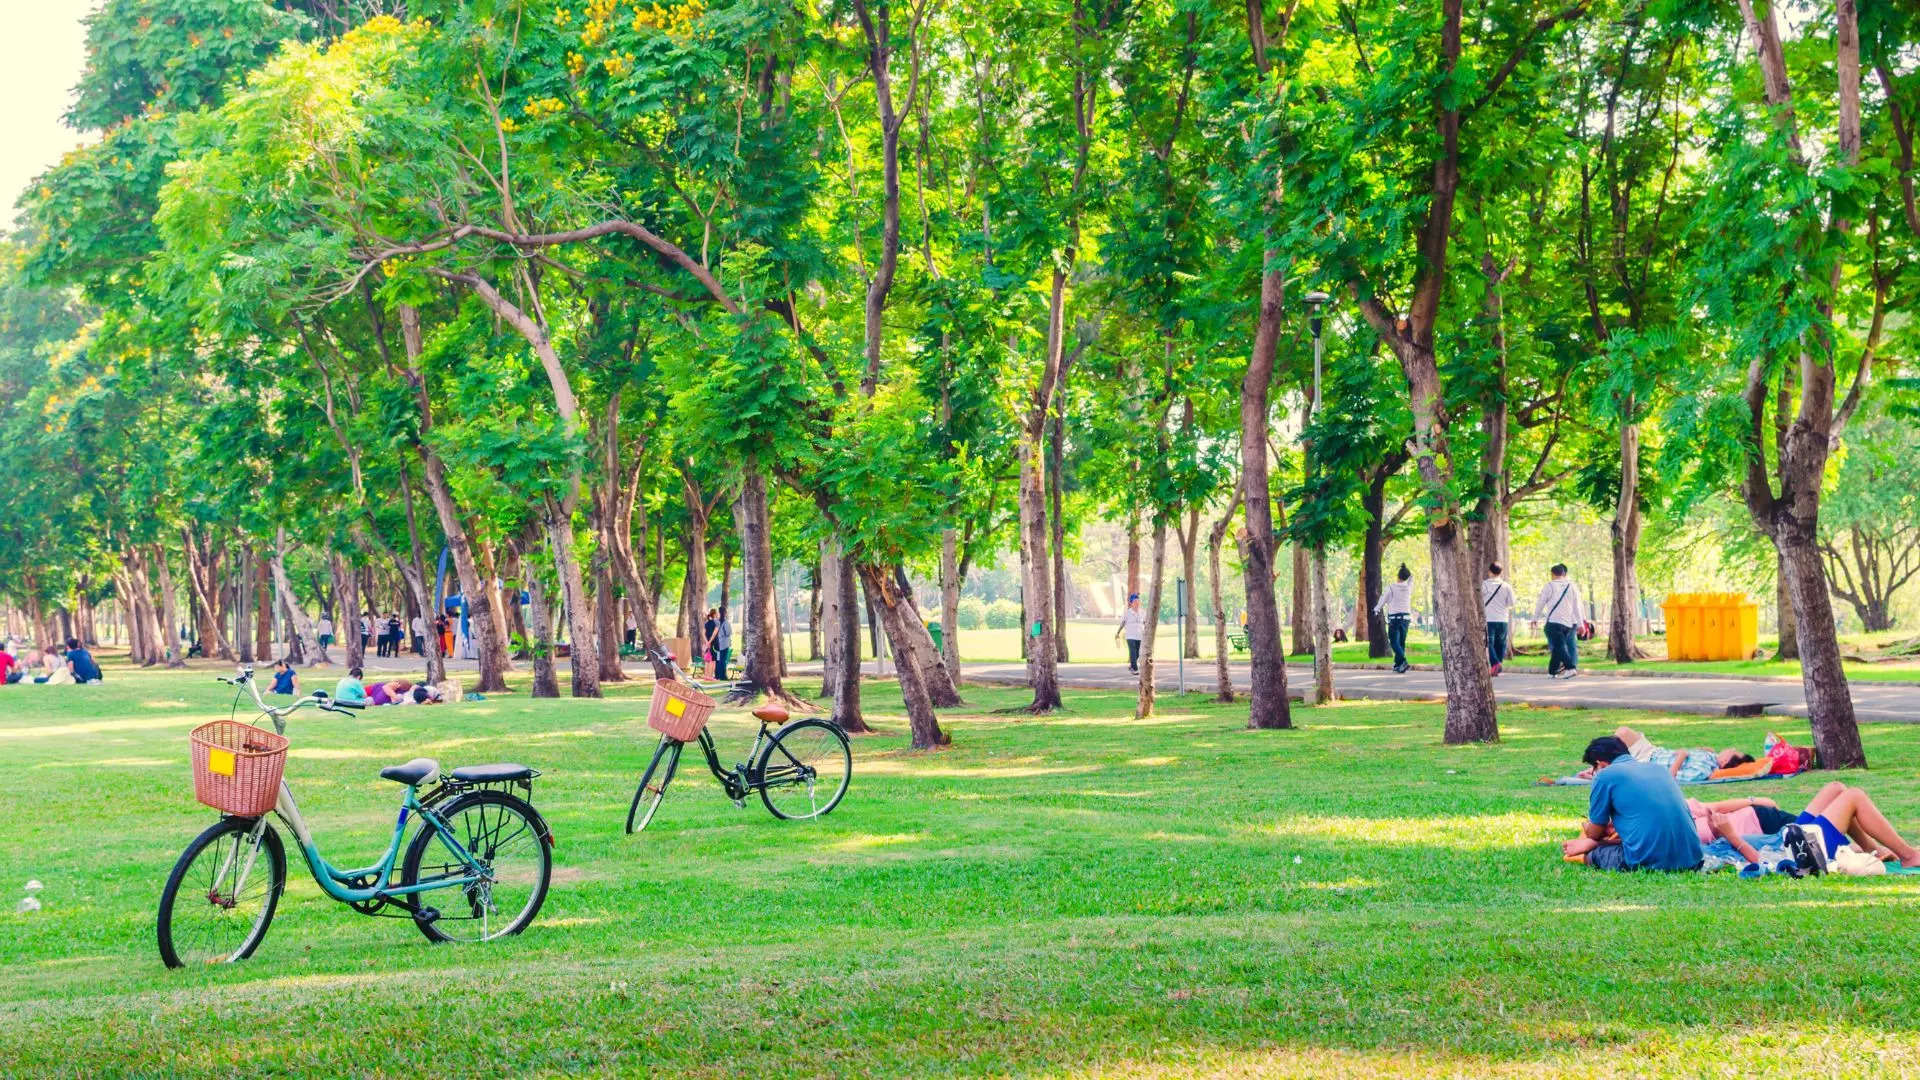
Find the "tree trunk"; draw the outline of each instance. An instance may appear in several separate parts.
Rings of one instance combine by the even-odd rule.
[[[962,584],[959,564],[957,531],[950,528],[943,531],[940,579],[942,604],[941,608],[942,648],[949,671],[953,673],[957,682],[961,668],[958,644],[958,609]]]
[[[1126,600],[1138,595],[1141,587],[1142,575],[1140,535],[1140,517],[1138,509],[1129,511],[1127,531]]]
[[[346,664],[349,669],[362,667],[364,660],[364,650],[360,640],[359,621],[361,606],[358,575],[338,550],[330,552],[331,571],[340,599],[334,619],[336,637],[344,646]]]
[[[624,627],[621,615],[621,599],[616,589],[608,552],[603,545],[596,553],[592,561],[594,581],[594,606],[598,636],[600,677],[602,682],[628,682],[628,677],[621,668],[619,650],[624,638]]]
[[[184,656],[180,644],[179,611],[174,583],[163,548],[156,544],[152,550],[152,561],[160,579],[163,606],[162,617],[164,632],[163,638],[165,662],[170,667],[184,667]]]
[[[1282,317],[1284,282],[1279,253],[1269,248],[1265,255],[1255,340],[1242,385],[1240,420],[1242,486],[1248,539],[1245,545],[1244,576],[1247,601],[1247,627],[1251,657],[1250,729],[1284,729],[1292,726],[1277,602],[1275,596],[1273,502],[1268,469],[1269,397]]]
[[[581,565],[573,550],[574,534],[571,510],[565,502],[549,496],[545,499],[543,519],[548,545],[552,553],[561,589],[570,647],[571,696],[577,698],[601,698],[597,635],[590,602],[586,594]]]
[[[1210,594],[1215,632],[1217,699],[1222,702],[1233,702],[1234,692],[1230,669],[1230,647],[1227,618],[1222,593],[1221,545],[1241,502],[1241,493],[1237,484],[1230,502],[1225,511],[1209,531]]]
[[[220,622],[218,576],[210,544],[204,550],[189,527],[182,527],[183,548],[192,592],[197,600],[196,612],[200,642],[204,656],[233,661],[234,655]]]
[[[1187,526],[1180,532],[1182,563],[1185,584],[1184,609],[1181,620],[1183,629],[1183,652],[1186,659],[1199,659],[1198,605],[1196,601],[1196,575],[1201,508],[1197,502],[1189,510]]]
[[[774,604],[774,588],[768,499],[764,475],[756,463],[748,461],[741,488],[733,503],[733,514],[743,556],[744,602],[739,636],[742,653],[741,678],[756,692],[798,702],[785,688],[781,677]]]
[[[283,612],[291,626],[294,637],[290,638],[290,643],[297,638],[302,656],[311,658],[310,663],[316,666],[332,664],[324,648],[319,644],[312,620],[293,592],[285,563],[287,545],[285,528],[277,530],[275,548],[271,566],[275,592]]]
[[[1053,596],[1044,487],[1046,445],[1042,436],[1031,432],[1022,438],[1020,448],[1019,513],[1025,577],[1023,592],[1027,623],[1020,627],[1020,634],[1028,640],[1027,673],[1033,697],[1027,709],[1038,714],[1060,708],[1062,703],[1058,684],[1055,647],[1056,627],[1051,601]],[[1038,635],[1032,634],[1034,623],[1041,627]]]
[[[559,698],[560,694],[554,657],[553,622],[552,615],[543,585],[533,573],[527,573],[524,584],[530,598],[528,618],[530,622],[529,632],[534,673],[533,683],[530,693],[533,698]]]
[[[477,691],[484,693],[505,692],[508,688],[504,676],[510,665],[506,641],[494,616],[490,582],[478,569],[469,532],[454,500],[441,458],[423,440],[416,443],[426,488],[453,562],[460,588],[468,608],[468,627],[473,639],[478,667]],[[432,423],[424,388],[418,392],[423,433]]]
[[[1140,648],[1136,712],[1136,720],[1153,715],[1156,693],[1154,656],[1163,598],[1168,527],[1166,516],[1156,512],[1153,516],[1153,530],[1151,576],[1148,582],[1148,595],[1143,608],[1147,621]]]
[[[255,602],[253,565],[255,558],[250,549],[242,545],[234,562],[234,632],[238,662],[244,664],[253,663],[255,659],[253,634],[249,631],[248,622],[256,608]]]
[[[1368,654],[1370,658],[1383,658],[1390,654],[1385,617],[1376,610],[1384,589],[1385,506],[1384,491],[1390,475],[1386,470],[1375,470],[1362,494],[1362,504],[1366,517],[1366,528],[1362,548],[1362,583],[1360,603],[1367,630]]]
[[[1290,592],[1291,655],[1308,656],[1313,653],[1313,640],[1311,604],[1312,594],[1312,556],[1305,547],[1295,546],[1291,548],[1292,571],[1292,584]]]
[[[1449,744],[1498,740],[1497,714],[1476,574],[1459,507],[1450,500],[1426,510],[1443,669],[1447,690],[1445,741]],[[1427,345],[1400,337],[1393,342],[1407,379],[1415,429],[1415,461],[1422,484],[1429,492],[1450,491],[1450,478],[1442,464],[1447,458],[1442,386],[1433,351]]]
[[[1639,454],[1638,423],[1622,423],[1620,435],[1621,463],[1621,486],[1610,528],[1610,542],[1613,564],[1608,654],[1617,663],[1631,663],[1645,656],[1636,641],[1636,618],[1638,611],[1637,552],[1641,528],[1637,486]]]
[[[903,610],[904,648],[899,642],[894,649],[898,663],[911,663],[916,667],[936,709],[963,707],[964,702],[958,692],[956,672],[948,668],[940,651],[935,649],[922,612],[919,608],[904,568],[896,564],[891,571]]]
[[[1797,620],[1790,584],[1792,573],[1787,565],[1785,553],[1776,550],[1776,600],[1778,639],[1776,651],[1771,659],[1775,661],[1797,661],[1801,659]]]
[[[871,732],[862,711],[859,610],[860,598],[855,575],[844,556],[837,535],[830,534],[821,540],[820,554],[822,606],[825,654],[821,697],[833,700],[833,720],[848,734]]]
[[[897,665],[898,677],[908,716],[912,748],[921,750],[934,749],[950,742],[949,736],[940,728],[931,698],[919,667],[908,657],[909,641],[906,624],[916,615],[909,599],[900,592],[889,569],[869,564],[859,564],[858,571],[874,610],[880,619],[896,654],[902,660]]]
[[[263,664],[271,662],[274,658],[273,645],[273,628],[274,590],[271,577],[270,559],[261,557],[256,553],[252,558],[254,574],[254,586],[252,592],[254,599],[255,625],[254,629],[256,661]]]
[[[1052,622],[1049,627],[1052,636],[1056,663],[1067,663],[1070,659],[1065,623],[1067,618],[1067,578],[1064,555],[1065,524],[1063,511],[1064,455],[1064,394],[1069,366],[1063,362],[1048,426],[1049,444],[1046,483],[1050,508],[1049,520],[1052,566]],[[957,676],[958,664],[950,668]]]
[[[821,625],[822,607],[820,567],[816,561],[810,576],[809,603],[809,633],[808,660],[823,660]]]
[[[408,558],[404,560],[395,553],[394,558],[411,601],[412,611],[428,623],[422,640],[427,682],[438,683],[446,679],[446,671],[437,635],[432,634],[430,622],[426,616],[435,606],[427,567],[429,563],[422,541],[413,495],[410,474],[402,457],[399,487],[409,543]],[[410,635],[412,623],[409,614],[402,613],[401,637],[403,644]]]
[[[1816,543],[1816,521],[1782,523],[1776,539],[1789,579],[1801,647],[1802,680],[1812,732],[1823,768],[1866,768],[1849,686],[1844,672],[1823,562]]]
[[[1314,548],[1312,559],[1312,582],[1314,641],[1315,704],[1327,704],[1336,700],[1331,654],[1332,628],[1328,597],[1327,560],[1324,548]]]

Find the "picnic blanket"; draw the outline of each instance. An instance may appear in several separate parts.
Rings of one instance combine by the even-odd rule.
[[[1798,775],[1806,770],[1802,769],[1791,773],[1765,773],[1754,775],[1715,776],[1704,780],[1688,782],[1682,786],[1699,786],[1765,780],[1776,780]],[[1543,777],[1536,781],[1536,786],[1578,786],[1589,785],[1593,782],[1590,776],[1571,775],[1560,777]],[[1735,770],[1723,770],[1723,772],[1730,772]]]

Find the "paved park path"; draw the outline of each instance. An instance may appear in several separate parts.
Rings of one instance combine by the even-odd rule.
[[[1807,712],[1801,683],[1755,679],[1608,675],[1585,675],[1565,680],[1552,679],[1543,672],[1509,671],[1494,679],[1499,702],[1579,708],[1618,708],[1720,716],[1776,715],[1805,717]],[[1336,692],[1345,699],[1438,700],[1445,698],[1444,678],[1439,670],[1414,670],[1401,675],[1381,669],[1338,667],[1335,673]],[[1920,722],[1920,686],[1855,682],[1851,684],[1857,718],[1863,722]],[[1138,682],[1123,663],[1075,662],[1060,665],[1062,686],[1097,689],[1130,689]],[[963,678],[970,682],[1025,686],[1024,663],[963,663]],[[1216,681],[1212,660],[1186,662],[1187,689],[1210,692]],[[1164,691],[1178,690],[1179,678],[1175,664],[1162,661],[1156,665],[1156,684]],[[1301,686],[1311,684],[1311,668],[1288,665],[1289,692],[1298,699]],[[1235,686],[1244,692],[1250,687],[1249,670],[1245,662],[1229,665]],[[871,662],[867,671],[879,673]]]

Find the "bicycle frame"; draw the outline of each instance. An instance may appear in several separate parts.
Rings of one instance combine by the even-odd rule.
[[[316,884],[331,897],[346,904],[401,897],[488,880],[489,875],[453,834],[442,817],[431,808],[420,803],[416,787],[407,787],[385,854],[373,866],[351,869],[336,868],[322,855],[283,774],[274,811],[294,835]],[[444,877],[411,885],[391,886],[387,884],[401,846],[408,816],[417,811],[470,872],[462,877]],[[322,698],[309,696],[281,709],[265,702],[252,678],[252,669],[243,668],[234,680],[220,680],[249,690],[258,709],[272,720],[277,731],[284,735],[286,718],[309,703],[330,711],[343,711]],[[258,852],[258,839],[268,821],[264,814],[254,825],[252,850]],[[248,866],[242,868],[233,889],[240,891],[251,868],[251,856]],[[354,886],[354,881],[371,877],[378,883],[369,887]]]
[[[697,740],[705,755],[707,765],[711,773],[722,785],[729,799],[741,802],[749,793],[765,785],[755,782],[748,774],[751,768],[750,764],[727,770],[723,769],[717,751],[717,746],[710,732],[703,728]],[[769,737],[766,726],[762,725],[747,756],[748,763],[757,759]]]

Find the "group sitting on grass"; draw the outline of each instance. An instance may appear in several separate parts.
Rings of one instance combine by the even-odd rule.
[[[464,695],[459,684],[450,680],[438,684],[416,683],[402,679],[378,681],[369,686],[363,682],[364,672],[360,667],[354,667],[336,685],[333,697],[337,701],[351,705],[427,705],[461,701]]]
[[[49,685],[68,685],[100,683],[103,677],[97,662],[77,638],[68,638],[64,649],[54,648],[46,650],[18,651],[18,645],[10,649],[0,643],[0,685],[22,683]]]
[[[1823,873],[1851,845],[1850,857],[1870,856],[1870,864],[1897,863],[1903,870],[1920,866],[1920,851],[1903,839],[1865,791],[1838,782],[1828,783],[1797,816],[1780,809],[1772,799],[1754,797],[1704,803],[1686,798],[1677,783],[1674,763],[1640,752],[1618,733],[1592,740],[1583,757],[1594,773],[1588,813],[1579,837],[1562,844],[1565,858],[1604,870],[1712,870],[1732,866],[1748,877],[1777,872],[1798,876]],[[1725,753],[1708,750],[1695,752],[1713,758]]]

